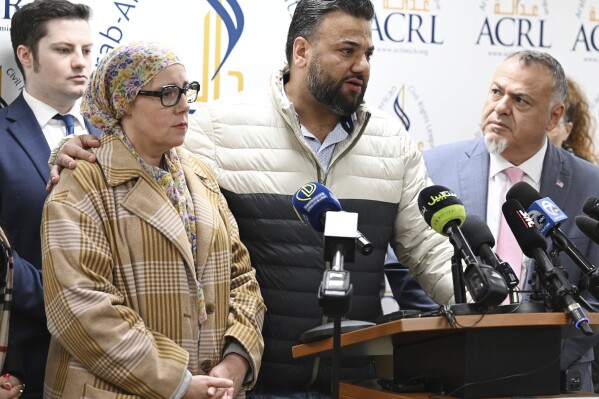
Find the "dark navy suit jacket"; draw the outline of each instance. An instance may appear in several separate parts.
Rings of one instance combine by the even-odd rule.
[[[588,260],[595,266],[599,266],[599,245],[595,244],[575,226],[575,216],[583,214],[582,207],[588,196],[599,196],[599,167],[598,167],[548,143],[544,161],[539,192],[542,197],[549,197],[569,218],[559,227]],[[437,147],[425,152],[424,157],[429,175],[434,183],[447,187],[454,191],[464,204],[467,215],[475,214],[486,220],[488,181],[490,157],[482,138]],[[591,337],[582,337],[575,340],[568,339],[561,360],[562,368],[568,368],[572,363],[589,362],[593,357],[590,348],[599,341],[599,333]],[[572,260],[563,253],[559,256],[563,266],[568,273],[570,281],[584,291],[589,281]],[[595,311],[599,310],[599,302],[585,290],[582,296],[595,307]],[[530,278],[533,267],[528,268]],[[548,239],[548,246],[552,245]]]
[[[45,186],[49,176],[48,160],[51,150],[33,113],[21,94],[16,100],[7,107],[0,110],[0,216],[4,223],[8,237],[15,251],[14,283],[10,327],[12,339],[21,350],[26,374],[25,380],[27,386],[21,398],[41,397],[45,367],[50,337],[47,330],[42,288],[40,228],[42,211],[46,195]],[[87,130],[99,136],[99,131],[86,121]]]

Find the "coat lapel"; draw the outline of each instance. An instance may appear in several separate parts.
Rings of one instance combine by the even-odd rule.
[[[219,225],[219,213],[214,211],[219,209],[219,190],[214,178],[210,179],[205,168],[202,167],[190,154],[183,150],[177,150],[182,164],[186,179],[187,184],[193,199],[194,210],[196,218],[197,245],[196,252],[198,278],[201,276],[212,247]]]
[[[180,217],[163,190],[141,167],[138,162],[130,153],[122,142],[113,135],[102,135],[101,141],[102,145],[96,151],[98,162],[102,165],[108,184],[112,186],[120,185],[137,178],[136,182],[123,199],[121,204],[127,210],[155,228],[172,242],[181,254],[186,263],[193,270],[195,269],[190,245]]]
[[[140,176],[140,178],[123,200],[122,206],[138,217],[151,225],[155,228],[172,242],[181,254],[188,265],[194,264],[191,248],[187,235],[180,217],[176,211],[170,200],[158,185],[152,181],[150,176]]]
[[[564,204],[568,203],[568,193],[570,189],[572,174],[572,168],[565,164],[567,160],[552,144],[548,143],[548,147],[546,153],[543,164],[543,170],[541,178],[540,193],[542,197],[549,197],[555,204]]]
[[[22,149],[27,155],[36,168],[39,173],[40,177],[45,184],[49,176],[50,171],[47,162],[50,156],[50,149],[35,116],[21,94],[14,101],[8,109],[6,114],[8,131],[20,145]]]
[[[50,156],[51,150],[48,145],[43,133],[32,111],[21,93],[13,102],[7,110],[7,131],[12,135],[35,166],[41,178],[45,184],[49,176],[50,170],[47,162]],[[90,133],[99,136],[101,132],[85,120],[86,127]]]
[[[467,149],[461,156],[462,160],[458,161],[459,197],[463,201],[467,214],[475,214],[486,220],[486,208],[488,188],[489,156],[482,140],[475,141],[474,147]]]

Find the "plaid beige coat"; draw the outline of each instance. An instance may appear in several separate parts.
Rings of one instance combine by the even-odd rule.
[[[95,151],[99,162],[91,164],[80,161],[75,171],[64,170],[60,181],[46,201],[41,225],[45,300],[49,331],[52,336],[45,379],[44,398],[169,398],[177,391],[187,369],[193,374],[205,374],[220,361],[223,349],[232,339],[242,345],[250,356],[255,378],[260,366],[263,343],[261,331],[265,309],[247,251],[240,241],[237,227],[209,167],[182,149],[178,151],[195,208],[197,239],[197,265],[194,266],[190,245],[181,220],[162,188],[144,171],[118,138],[104,134],[101,147]],[[198,291],[196,280],[203,286],[208,319],[199,324]]]

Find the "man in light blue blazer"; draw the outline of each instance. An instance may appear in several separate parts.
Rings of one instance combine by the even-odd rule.
[[[458,195],[465,207],[467,215],[478,215],[486,221],[497,239],[501,208],[505,198],[499,198],[502,175],[501,170],[514,165],[525,172],[524,180],[538,190],[542,197],[550,197],[569,218],[559,227],[594,265],[599,265],[599,247],[575,227],[574,217],[582,213],[582,207],[587,197],[599,195],[599,167],[580,159],[565,151],[552,145],[547,139],[546,132],[556,126],[562,116],[567,89],[563,70],[559,63],[550,55],[533,51],[522,51],[508,56],[497,68],[487,96],[481,121],[482,138],[437,147],[423,153],[429,174],[433,182],[449,188]],[[576,368],[582,371],[583,390],[592,392],[591,363],[593,359],[592,346],[599,341],[599,334],[589,337],[567,338],[561,358],[561,369]],[[585,290],[589,280],[567,255],[562,253],[560,258],[571,282],[580,288],[585,299],[598,309],[598,301]],[[522,290],[530,289],[529,281],[533,270],[532,262],[523,258]]]
[[[0,110],[0,215],[15,251],[13,298],[10,325],[11,337],[22,351],[26,386],[22,398],[41,398],[49,341],[44,308],[41,275],[41,253],[40,232],[41,214],[46,195],[46,183],[49,177],[48,161],[52,148],[67,134],[68,124],[73,134],[89,133],[100,134],[80,114],[78,101],[86,87],[91,68],[91,34],[88,23],[91,11],[87,6],[66,1],[42,1],[38,0],[21,7],[12,17],[11,39],[17,64],[25,77],[25,88],[13,103]],[[71,122],[61,120],[57,115],[73,115]]]

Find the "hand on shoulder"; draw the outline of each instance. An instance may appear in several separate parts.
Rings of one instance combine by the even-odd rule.
[[[50,176],[45,191],[50,192],[60,179],[60,173],[65,167],[72,170],[76,168],[77,164],[76,160],[84,160],[88,162],[96,162],[96,156],[91,152],[91,148],[99,148],[100,142],[96,136],[89,134],[74,136],[60,142],[58,146],[54,149],[48,162],[51,169]]]

